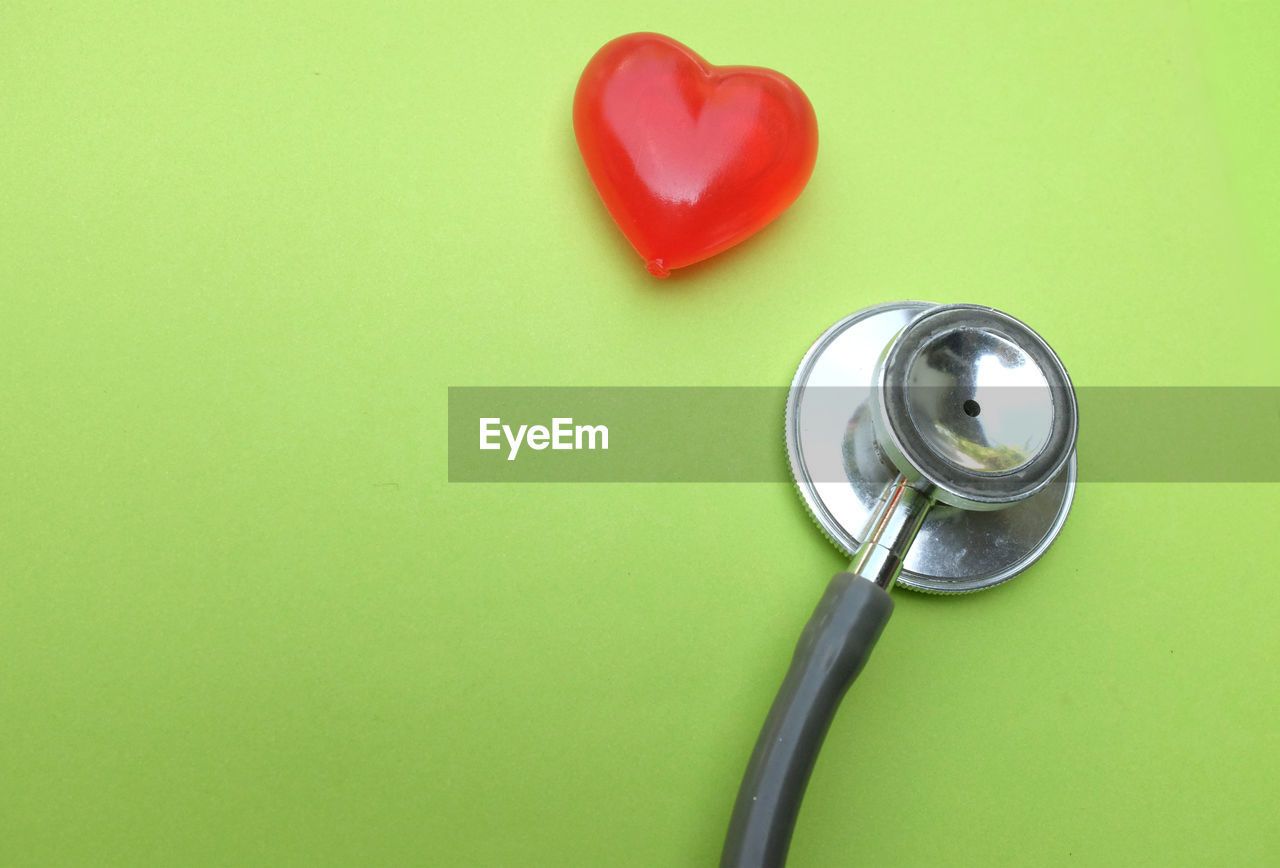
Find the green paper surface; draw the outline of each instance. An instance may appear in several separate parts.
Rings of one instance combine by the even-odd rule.
[[[1051,342],[1080,386],[1274,386],[1280,383],[1279,6],[1271,2],[613,3],[9,3],[0,12],[0,865],[698,866],[715,864],[741,773],[801,628],[842,557],[821,538],[789,484],[450,484],[446,477],[449,386],[785,386],[813,338],[861,306],[902,298],[985,303],[1023,318]],[[945,600],[898,591],[895,617],[831,729],[797,825],[790,865],[1273,865],[1279,862],[1280,697],[1275,484],[1082,484],[1062,537],[1031,571],[991,593]],[[814,103],[822,142],[810,187],[781,219],[742,246],[660,282],[649,276],[597,200],[574,146],[569,107],[579,71],[600,44],[636,29],[666,32],[715,63],[766,65],[792,76]]]

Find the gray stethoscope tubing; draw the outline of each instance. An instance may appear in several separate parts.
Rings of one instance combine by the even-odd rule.
[[[787,442],[796,483],[814,517],[831,539],[852,555],[850,568],[834,577],[801,635],[792,661],[756,743],[734,807],[721,860],[722,868],[759,868],[783,865],[803,795],[820,747],[842,697],[865,664],[894,607],[888,591],[897,582],[938,593],[975,591],[1003,582],[1033,563],[1060,531],[1074,493],[1077,413],[1074,391],[1062,363],[1038,334],[1011,316],[987,307],[903,302],[864,309],[831,327],[805,356],[788,397]]]

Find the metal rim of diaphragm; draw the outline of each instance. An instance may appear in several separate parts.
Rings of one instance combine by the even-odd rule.
[[[865,308],[839,321],[820,336],[801,361],[788,395],[785,419],[785,438],[795,484],[813,519],[836,546],[852,556],[858,545],[861,531],[882,489],[897,473],[874,436],[872,401],[877,363],[898,333],[916,317],[938,305],[908,300]],[[964,510],[940,503],[932,508],[911,548],[897,583],[919,591],[947,594],[978,591],[1000,584],[1026,569],[1040,557],[1060,532],[1071,506],[1076,482],[1075,452],[1053,481],[1031,497],[1005,509],[985,512]]]

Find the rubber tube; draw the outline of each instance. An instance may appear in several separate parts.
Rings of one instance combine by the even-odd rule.
[[[818,752],[844,693],[865,664],[894,607],[890,595],[872,582],[849,573],[836,574],[800,637],[789,669],[772,706],[749,761],[732,814],[720,865],[724,868],[775,868],[784,864],[801,801]]]

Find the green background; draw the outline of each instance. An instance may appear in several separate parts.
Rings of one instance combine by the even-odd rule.
[[[641,3],[44,3],[10,0],[0,10],[0,862],[9,865],[160,864],[713,865],[741,772],[800,629],[841,557],[821,539],[788,485],[451,485],[445,480],[448,385],[785,385],[813,337],[857,307],[898,297],[988,303],[1026,319],[1056,347],[1079,385],[1276,386],[1280,262],[1277,161],[1280,7],[1271,2]],[[898,613],[829,735],[797,827],[791,865],[1274,864],[1280,860],[1275,485],[1084,485],[1061,539],[1034,570],[999,591],[953,600],[897,592]],[[805,88],[820,119],[820,156],[808,190],[778,222],[739,248],[661,283],[648,276],[594,196],[573,144],[569,106],[579,70],[605,40],[641,28],[669,33],[715,62],[774,66]]]

